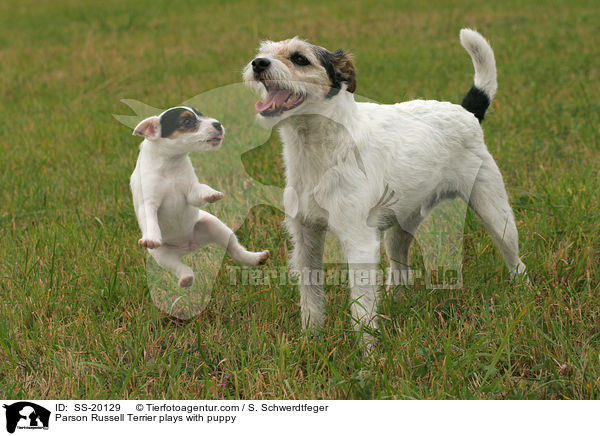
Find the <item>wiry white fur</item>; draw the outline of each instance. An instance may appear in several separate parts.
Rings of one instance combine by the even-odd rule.
[[[374,271],[379,261],[380,234],[383,229],[386,250],[393,270],[405,274],[408,268],[408,250],[417,228],[434,206],[447,197],[462,197],[479,215],[501,252],[512,275],[524,273],[525,266],[519,258],[517,230],[499,169],[487,149],[478,120],[461,106],[446,102],[417,100],[391,105],[357,102],[344,86],[334,98],[326,99],[321,92],[312,95],[299,107],[274,119],[266,120],[267,124],[277,124],[282,138],[287,184],[284,197],[287,227],[295,244],[290,266],[299,272],[322,270],[324,239],[328,229],[338,236],[348,261],[351,285],[352,313],[357,325],[375,326],[377,287],[374,281],[362,282],[358,276],[366,268]],[[484,39],[473,31],[463,30],[461,35],[468,51],[473,56],[479,85],[492,96],[495,91],[493,55]],[[299,280],[303,327],[321,326],[324,319],[324,298],[322,284]],[[282,62],[273,65],[279,75],[283,75],[282,68],[287,68],[286,79],[293,81],[299,75]],[[391,190],[394,198],[382,208],[378,203]],[[260,54],[276,60],[277,56],[262,48]],[[328,81],[317,84],[327,89]],[[246,81],[254,80],[248,73]],[[306,44],[303,53],[311,48]]]
[[[182,134],[173,139],[160,137],[160,130],[156,130],[154,135],[146,137],[141,144],[138,159],[130,180],[134,206],[139,225],[143,236],[138,242],[140,246],[148,248],[150,253],[159,265],[175,274],[181,287],[191,286],[195,277],[192,269],[181,261],[182,257],[207,244],[216,243],[225,248],[236,261],[246,265],[256,265],[267,260],[270,252],[249,252],[239,243],[233,231],[213,215],[201,209],[207,204],[220,200],[224,195],[205,184],[200,184],[189,157],[189,152],[215,150],[221,143],[207,142],[220,134],[211,124],[217,120],[204,117],[197,117],[201,122],[198,132]],[[144,126],[154,122],[154,127],[160,129],[160,116],[148,118],[137,125],[134,133],[144,137]]]
[[[490,45],[480,33],[470,29],[462,29],[460,32],[460,40],[462,45],[470,55],[472,59],[475,71],[474,80],[474,85],[481,90],[485,92],[488,97],[491,101],[495,95],[497,90],[496,67],[494,54]]]

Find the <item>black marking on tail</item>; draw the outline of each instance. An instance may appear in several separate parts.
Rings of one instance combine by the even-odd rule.
[[[463,99],[461,104],[465,109],[474,114],[481,124],[482,120],[483,121],[486,111],[490,104],[490,100],[488,96],[480,89],[473,85]]]

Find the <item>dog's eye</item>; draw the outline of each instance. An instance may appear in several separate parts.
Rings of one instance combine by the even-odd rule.
[[[186,128],[190,128],[194,127],[195,123],[196,122],[192,119],[190,118],[185,118],[182,122],[182,126]]]
[[[310,64],[309,60],[303,55],[299,53],[294,53],[290,56],[290,60],[297,65],[304,66],[305,66]]]

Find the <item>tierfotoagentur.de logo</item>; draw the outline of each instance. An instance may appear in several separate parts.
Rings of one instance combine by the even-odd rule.
[[[14,433],[16,429],[25,429],[29,430],[42,429],[47,430],[49,426],[49,421],[51,412],[45,408],[34,403],[22,401],[8,405],[4,405],[6,417],[6,429],[8,433]]]

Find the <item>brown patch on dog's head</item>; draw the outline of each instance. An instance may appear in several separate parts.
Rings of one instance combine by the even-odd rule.
[[[197,132],[200,124],[193,108],[181,107],[177,107],[168,110],[162,114],[160,119],[161,129],[161,137],[173,139],[184,133],[193,133]]]
[[[276,45],[274,46],[272,54],[279,59],[283,61],[288,59],[290,53],[289,50],[289,43],[293,41],[294,40],[290,39],[288,40],[282,41]]]

